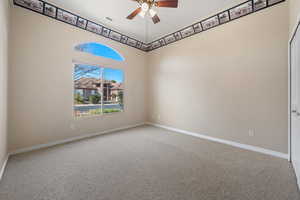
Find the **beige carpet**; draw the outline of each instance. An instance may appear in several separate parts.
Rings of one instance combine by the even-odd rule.
[[[93,138],[34,152],[14,156],[10,158],[3,179],[0,184],[0,200],[6,200],[299,200],[300,198],[296,185],[295,175],[289,161],[216,143],[211,142],[149,126],[145,126],[116,133]]]

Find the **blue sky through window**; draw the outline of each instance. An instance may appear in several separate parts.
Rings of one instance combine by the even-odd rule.
[[[104,68],[104,79],[107,80],[114,80],[119,83],[123,83],[124,81],[124,77],[123,70],[117,69],[108,68]]]
[[[86,44],[81,44],[76,46],[75,49],[76,50],[92,54],[92,55],[99,56],[112,59],[118,61],[124,61],[124,59],[119,53],[114,50],[113,49],[101,44],[95,43],[84,43]]]
[[[75,67],[74,79],[77,80],[81,78],[94,78],[99,79],[101,76],[101,68],[96,66],[92,66],[79,64],[76,64]]]

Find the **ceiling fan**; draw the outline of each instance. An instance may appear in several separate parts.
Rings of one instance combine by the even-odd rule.
[[[131,0],[136,2],[139,4],[139,8],[138,8],[130,14],[127,18],[128,19],[132,20],[133,18],[139,14],[140,16],[144,18],[145,14],[149,12],[149,13],[152,18],[154,24],[155,24],[161,21],[156,12],[156,11],[153,10],[153,7],[162,7],[177,8],[178,6],[178,0],[161,0],[157,1],[153,0]]]

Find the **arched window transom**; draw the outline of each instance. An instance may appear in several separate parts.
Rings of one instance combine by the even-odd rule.
[[[78,51],[88,53],[92,55],[97,56],[103,57],[111,59],[118,61],[123,61],[125,60],[123,56],[121,55],[115,50],[109,47],[102,44],[91,42],[93,43],[88,43],[80,44],[75,47],[75,50]]]

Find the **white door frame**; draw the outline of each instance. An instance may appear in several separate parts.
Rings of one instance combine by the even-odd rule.
[[[291,112],[291,102],[292,100],[291,95],[292,89],[291,91],[292,81],[292,75],[291,77],[292,69],[291,63],[292,65],[291,58],[291,45],[295,37],[298,30],[298,28],[300,32],[300,14],[297,18],[297,20],[292,32],[292,34],[289,39],[288,46],[288,155],[290,163],[292,160],[292,145],[291,147],[292,141],[292,132],[291,121],[292,123],[291,117],[292,119]]]

